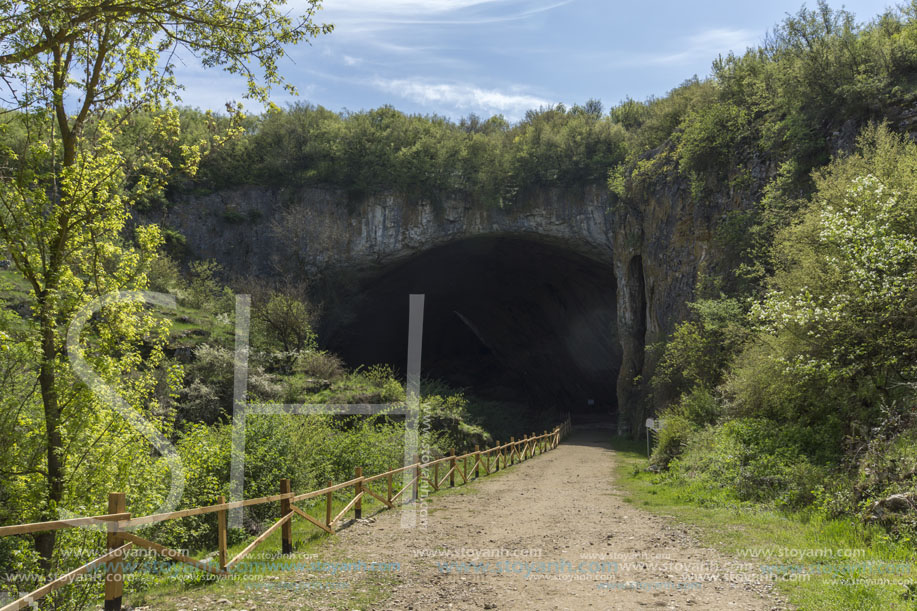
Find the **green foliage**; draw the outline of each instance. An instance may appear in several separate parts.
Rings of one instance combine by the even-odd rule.
[[[611,119],[626,129],[627,162],[611,169],[608,187],[638,210],[656,179],[685,180],[695,201],[702,203],[708,198],[757,199],[766,191],[758,209],[737,212],[722,234],[730,247],[713,273],[723,278],[716,290],[741,291],[743,295],[757,292],[765,275],[770,272],[768,247],[778,229],[787,225],[797,208],[796,202],[813,189],[808,174],[828,161],[837,150],[849,147],[852,134],[871,121],[898,120],[917,96],[917,11],[912,4],[889,11],[869,23],[857,24],[850,12],[832,9],[821,1],[814,10],[804,8],[777,25],[765,44],[740,56],[719,57],[714,63],[712,79],[691,79],[662,98],[639,102],[627,99],[610,112]],[[769,187],[761,175],[752,171],[763,163],[775,163],[781,171]],[[730,234],[741,226],[750,240],[736,242]]]
[[[227,312],[233,305],[231,299],[231,291],[221,281],[219,277],[221,270],[220,265],[213,260],[203,260],[190,262],[190,275],[186,294],[180,296],[184,305],[199,310],[206,309],[214,313]]]
[[[645,102],[637,102],[627,99],[618,107],[611,110],[610,115],[613,120],[627,129],[628,143],[628,151],[632,158],[638,158],[649,152],[662,146],[676,131],[693,111],[704,107],[714,100],[716,92],[715,84],[709,80],[701,81],[695,76],[672,90],[663,98],[651,98]]]
[[[512,127],[500,116],[483,121],[473,115],[457,124],[438,116],[406,115],[388,106],[368,111],[337,114],[321,107],[298,104],[283,110],[274,110],[247,123],[247,135],[230,143],[203,162],[199,177],[208,184],[222,188],[234,184],[264,184],[278,186],[337,185],[356,197],[393,190],[411,197],[437,201],[459,193],[468,194],[481,203],[497,205],[514,201],[520,193],[535,187],[550,186],[568,187],[603,180],[609,168],[625,158],[625,129],[602,114],[601,105],[594,101],[568,109],[561,105],[527,113],[525,119]]]
[[[913,71],[917,63],[917,46],[914,35],[913,6],[899,12],[890,11],[869,24],[857,25],[852,14],[843,10],[834,10],[821,0],[815,9],[803,9],[777,26],[763,48],[750,51],[741,57],[731,55],[714,63],[714,71],[725,97],[743,105],[767,122],[761,132],[763,146],[769,150],[785,150],[789,156],[811,167],[827,160],[824,134],[850,120],[859,126],[871,119],[880,119],[883,113],[913,93]]]
[[[295,295],[281,292],[272,292],[267,298],[266,303],[257,305],[252,316],[259,325],[260,336],[267,346],[294,355],[304,351],[314,351],[316,347],[316,336],[312,329],[314,313],[310,305]]]
[[[295,371],[320,380],[331,381],[335,381],[341,378],[345,373],[345,369],[342,361],[336,356],[325,351],[315,350],[310,350],[300,353],[294,366]]]
[[[684,418],[697,427],[703,427],[717,423],[723,412],[720,402],[709,390],[701,387],[695,387],[692,391],[682,396],[674,412]]]
[[[670,340],[660,364],[657,383],[661,392],[677,373],[676,394],[683,393],[671,413],[682,414],[687,406],[707,406],[697,388],[717,388],[726,401],[717,426],[687,435],[689,441],[671,445],[684,451],[674,469],[678,476],[728,487],[739,499],[797,506],[817,498],[818,506],[831,514],[854,513],[866,518],[871,504],[892,494],[913,492],[912,437],[917,332],[913,325],[917,312],[917,173],[917,145],[881,126],[864,129],[853,153],[837,159],[813,177],[817,191],[796,216],[796,222],[776,233],[772,262],[776,269],[761,297],[753,301],[746,319],[735,301],[700,301],[699,321],[684,322]],[[914,529],[907,520],[886,518],[886,525],[903,537]],[[837,475],[833,485],[814,486],[814,478],[829,467]],[[775,191],[767,205],[780,207]]]
[[[351,479],[358,465],[368,475],[383,472],[404,464],[405,419],[381,413],[370,417],[322,414],[290,416],[250,416],[246,421],[245,472],[245,496],[249,498],[274,494],[281,478],[291,478],[294,490],[304,491],[322,488],[328,480],[338,482]],[[228,497],[232,438],[231,424],[187,425],[178,443],[188,483],[182,505],[190,507],[213,504],[220,494]],[[459,395],[446,396],[430,395],[422,398],[418,421],[431,423],[419,429],[419,445],[432,456],[443,456],[453,447],[460,451],[470,450],[475,443],[485,444],[491,440],[481,429],[469,423],[465,399]],[[205,515],[161,523],[149,529],[150,536],[169,546],[211,551],[216,545],[216,515]],[[259,532],[268,520],[276,519],[276,505],[270,504],[247,509],[244,521],[246,531]],[[384,389],[394,384],[389,371],[382,369],[354,376]],[[380,391],[381,397],[396,404],[404,402],[404,390],[395,382],[397,396],[385,396],[385,390]],[[247,532],[232,532],[233,541],[243,540]]]
[[[895,495],[904,495],[908,498],[917,498],[917,411],[911,401],[894,401],[888,405],[882,405],[877,426],[858,439],[851,438],[847,440],[850,447],[842,472],[816,489],[818,507],[828,516],[853,515],[868,522],[878,523],[903,540],[917,541],[917,522],[913,513],[908,511],[889,511],[881,507],[881,501]]]
[[[776,427],[773,422],[765,419],[741,418],[727,421],[720,425],[703,430],[689,438],[683,455],[672,468],[688,477],[706,481],[710,487],[726,487],[741,500],[759,502],[775,502],[778,506],[803,507],[813,500],[812,491],[824,476],[824,472],[809,461],[799,443],[797,432]]]
[[[270,85],[284,84],[276,68],[285,46],[331,30],[311,22],[318,2],[306,1],[298,18],[271,0],[236,3],[217,1],[162,4],[138,0],[112,4],[0,1],[5,26],[0,43],[0,69],[9,107],[0,126],[0,251],[8,252],[17,271],[30,284],[31,317],[10,339],[25,348],[7,351],[17,357],[17,372],[33,380],[2,407],[14,410],[11,419],[23,440],[10,461],[35,494],[14,505],[15,523],[57,518],[64,510],[93,515],[106,490],[121,489],[140,499],[138,504],[149,511],[163,496],[164,474],[146,439],[120,415],[126,410],[147,421],[147,434],[171,434],[172,417],[162,406],[177,385],[180,371],[166,361],[163,349],[169,328],[136,302],[106,305],[87,325],[81,337],[65,335],[74,318],[97,298],[122,291],[147,289],[149,267],[164,239],[156,226],[130,226],[130,208],[161,200],[167,177],[176,168],[192,174],[211,145],[222,142],[228,134],[197,142],[180,142],[180,115],[169,107],[178,86],[173,77],[175,50],[182,47],[210,67],[219,66],[246,77],[248,96],[266,101]],[[75,375],[68,361],[80,356],[125,405],[119,414]],[[56,531],[33,536],[43,572],[54,569]]]
[[[746,110],[728,101],[718,101],[693,108],[689,111],[682,123],[683,128],[679,140],[677,149],[680,171],[690,177],[694,194],[699,197],[704,187],[704,182],[709,179],[725,181],[730,171],[735,171],[737,160],[741,152],[740,144],[750,131],[750,118]]]
[[[695,433],[705,427],[716,424],[722,414],[721,405],[711,392],[701,387],[697,387],[680,397],[678,403],[662,412],[659,417],[664,423],[658,434],[657,444],[653,449],[650,462],[655,469],[662,470],[667,469],[672,461],[683,454]]]
[[[693,526],[701,542],[731,556],[764,564],[772,571],[775,589],[788,597],[788,603],[798,608],[825,611],[911,611],[914,607],[909,588],[890,575],[890,580],[874,579],[876,567],[889,567],[891,573],[901,566],[900,575],[907,581],[907,571],[917,560],[917,552],[908,540],[891,541],[886,531],[877,525],[865,525],[851,516],[827,517],[809,508],[795,511],[785,506],[778,509],[737,499],[726,487],[709,481],[648,472],[642,444],[619,438],[614,441],[617,483],[626,493],[625,501],[635,506]],[[786,556],[778,556],[782,550],[856,550],[856,556],[845,557],[802,554],[788,562]],[[827,486],[842,479],[832,474],[821,481]],[[861,579],[861,583],[847,583],[839,580]]]
[[[751,309],[758,326],[757,338],[738,362],[729,385],[736,403],[751,411],[801,421],[845,421],[849,433],[855,424],[873,425],[881,399],[911,394],[908,386],[901,383],[914,380],[913,364],[917,355],[917,335],[912,324],[917,304],[917,191],[912,180],[917,162],[917,145],[906,142],[881,127],[864,132],[858,153],[836,161],[817,178],[818,192],[799,224],[787,229],[778,237],[777,250],[782,269],[774,276],[769,293]]]
[[[662,355],[651,382],[657,409],[663,408],[684,392],[696,387],[715,388],[722,380],[723,374],[730,360],[748,336],[743,309],[740,303],[734,299],[722,298],[717,300],[700,300],[689,305],[693,315],[691,320],[680,323],[663,347]]]
[[[175,293],[187,293],[187,283],[182,274],[180,267],[174,260],[167,256],[161,255],[150,262],[148,275],[150,290],[158,292],[175,294]]]
[[[688,419],[673,411],[665,413],[660,417],[664,420],[664,424],[658,435],[657,443],[653,450],[650,461],[651,465],[657,469],[667,469],[672,461],[682,454],[689,439],[695,428]]]

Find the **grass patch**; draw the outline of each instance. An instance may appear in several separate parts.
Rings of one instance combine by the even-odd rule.
[[[645,471],[648,464],[644,443],[617,438],[612,443],[617,453],[616,480],[625,493],[624,500],[658,514],[670,515],[681,522],[699,527],[702,542],[734,557],[740,562],[757,565],[762,574],[773,575],[778,590],[787,596],[790,603],[805,611],[917,611],[917,553],[909,544],[893,541],[882,528],[864,525],[851,519],[828,519],[814,511],[787,513],[763,506],[735,500],[723,489],[716,490]]]

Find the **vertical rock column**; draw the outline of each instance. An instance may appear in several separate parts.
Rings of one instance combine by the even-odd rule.
[[[618,280],[618,298],[617,319],[618,333],[622,351],[622,361],[617,384],[618,416],[618,434],[622,435],[639,433],[644,412],[642,387],[644,382],[641,378],[644,366],[645,341],[647,320],[646,316],[647,308],[642,258],[639,254],[621,253],[625,255],[615,261]]]

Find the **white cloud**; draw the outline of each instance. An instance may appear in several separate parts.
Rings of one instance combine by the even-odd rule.
[[[354,66],[360,64],[363,60],[360,58],[350,56],[345,54],[342,57],[344,64],[348,66]]]
[[[701,58],[712,58],[718,54],[725,54],[731,51],[738,53],[744,52],[747,47],[754,46],[756,42],[756,35],[749,30],[739,29],[713,28],[688,37],[685,41],[682,50],[675,53],[654,56],[649,59],[649,63],[680,63],[692,61]]]
[[[523,20],[540,13],[570,4],[573,0],[558,0],[552,3],[531,4],[514,0],[344,0],[324,7],[317,20],[330,21],[336,25],[340,33],[344,31],[360,35],[376,30],[406,25],[481,25]]]
[[[693,46],[703,48],[719,48],[726,47],[733,49],[740,47],[746,47],[752,45],[755,37],[754,33],[749,30],[741,29],[736,29],[714,28],[689,37],[689,41]]]
[[[329,12],[335,12],[339,11],[399,15],[414,15],[443,13],[462,9],[478,5],[505,2],[505,0],[338,0],[326,4],[324,11]]]
[[[445,105],[461,111],[472,111],[503,114],[512,119],[518,118],[527,110],[552,104],[549,100],[528,94],[486,89],[466,84],[430,83],[418,80],[402,79],[383,80],[378,78],[373,83],[377,88],[423,105]]]

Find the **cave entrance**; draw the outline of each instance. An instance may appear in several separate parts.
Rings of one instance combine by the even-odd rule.
[[[587,414],[592,418],[613,419],[616,408],[616,382],[621,364],[621,351],[616,331],[616,282],[612,265],[555,244],[514,237],[471,238],[429,250],[360,279],[347,302],[346,314],[328,329],[327,345],[351,366],[387,363],[404,372],[407,350],[409,294],[425,294],[423,335],[422,376],[426,379],[439,379],[474,396],[490,400],[526,404],[530,410]]]

